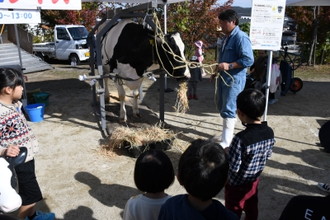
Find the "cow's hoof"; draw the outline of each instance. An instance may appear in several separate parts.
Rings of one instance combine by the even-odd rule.
[[[126,123],[127,120],[125,118],[121,118],[119,119],[120,123]]]

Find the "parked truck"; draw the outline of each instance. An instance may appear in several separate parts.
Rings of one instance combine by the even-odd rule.
[[[54,29],[54,42],[37,43],[33,44],[33,53],[38,56],[47,61],[47,59],[68,60],[73,66],[78,65],[81,61],[85,61],[89,59],[90,55],[89,48],[87,44],[87,40],[88,32],[86,28],[82,25],[56,25]]]

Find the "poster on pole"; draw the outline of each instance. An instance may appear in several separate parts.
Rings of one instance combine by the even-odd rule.
[[[46,10],[81,10],[81,0],[0,0],[0,9],[38,9],[38,8]]]
[[[275,51],[280,50],[282,37],[283,28],[285,13],[286,0],[253,0],[252,3],[251,21],[250,32],[250,37],[253,50],[270,50]]]

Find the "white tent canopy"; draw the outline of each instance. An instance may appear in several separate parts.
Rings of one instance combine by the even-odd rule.
[[[287,6],[330,6],[330,0],[287,0],[286,3]]]

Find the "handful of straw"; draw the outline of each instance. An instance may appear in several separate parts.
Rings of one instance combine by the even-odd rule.
[[[186,80],[185,82],[181,82],[179,85],[179,88],[177,92],[177,96],[176,98],[175,105],[173,106],[176,112],[182,113],[186,113],[189,109],[189,104],[188,100],[187,95],[188,86]]]

